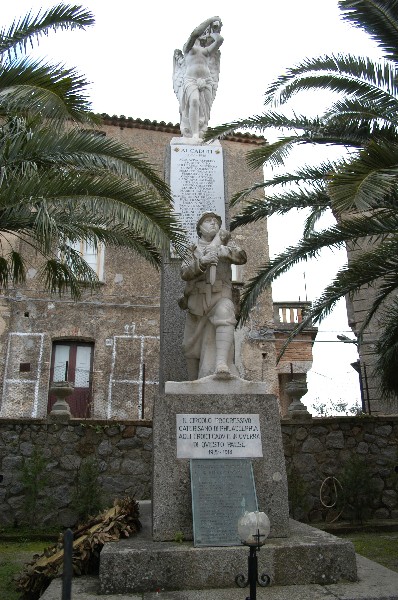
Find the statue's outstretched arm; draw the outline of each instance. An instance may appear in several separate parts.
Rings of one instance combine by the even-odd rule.
[[[218,33],[214,32],[210,35],[214,40],[214,42],[205,48],[204,51],[205,54],[210,55],[212,54],[219,49],[222,44],[224,40],[224,38]]]
[[[188,53],[192,48],[197,38],[204,33],[204,31],[215,21],[219,21],[221,24],[221,19],[217,16],[208,19],[195,28],[190,35],[186,43],[183,48],[184,54]]]

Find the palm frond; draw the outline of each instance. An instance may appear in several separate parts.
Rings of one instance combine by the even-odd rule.
[[[244,207],[241,212],[234,216],[231,221],[231,230],[269,217],[274,214],[286,214],[293,209],[306,209],[315,207],[320,210],[323,206],[326,210],[329,206],[329,200],[325,193],[318,189],[307,190],[287,191],[282,194],[276,194],[272,196],[268,196],[248,202]]]
[[[21,254],[13,249],[5,255],[0,255],[0,288],[7,288],[10,281],[14,284],[22,284],[25,282],[26,270],[25,262]]]
[[[258,169],[268,162],[273,166],[279,166],[284,165],[286,159],[289,155],[294,146],[303,143],[312,143],[304,136],[293,135],[280,138],[276,142],[258,147],[253,150],[248,152],[246,156],[246,160],[249,167],[253,169]]]
[[[330,314],[338,301],[347,295],[352,295],[365,285],[374,284],[381,276],[390,282],[381,293],[380,291],[367,316],[366,320],[362,325],[359,335],[360,339],[364,329],[369,323],[372,317],[381,305],[383,305],[390,294],[398,285],[397,269],[398,265],[397,253],[398,249],[398,239],[389,241],[388,247],[383,245],[364,253],[349,265],[344,266],[337,274],[332,283],[326,287],[321,296],[312,306],[303,319],[292,332],[284,344],[278,356],[279,360],[291,341],[301,332],[308,327],[321,321]]]
[[[398,61],[398,22],[397,18],[398,8],[398,4],[397,0],[339,0],[339,6],[343,18],[358,27],[366,31],[380,46],[387,57],[394,61]]]
[[[142,154],[125,145],[101,135],[101,131],[80,131],[75,129],[57,134],[52,127],[41,125],[29,128],[28,122],[25,128],[21,128],[19,135],[13,134],[12,138],[0,150],[0,159],[4,168],[14,173],[18,173],[20,169],[26,169],[28,165],[34,166],[33,170],[51,167],[57,167],[63,169],[67,166],[75,168],[81,171],[85,170],[91,173],[109,171],[123,177],[127,177],[136,183],[153,188],[165,202],[171,206],[172,200],[169,188]]]
[[[340,74],[335,76],[329,73],[315,75],[310,73],[294,80],[286,86],[281,95],[285,102],[299,92],[309,92],[313,90],[323,90],[350,95],[377,103],[378,102],[383,103],[388,109],[392,111],[396,109],[396,99],[394,95],[398,93],[398,90],[386,91],[374,84],[354,77],[349,75]]]
[[[261,116],[256,116],[246,119],[242,119],[238,121],[233,122],[224,124],[213,128],[208,128],[204,136],[204,141],[210,141],[216,139],[221,139],[226,136],[234,133],[239,130],[243,130],[248,129],[254,130],[260,133],[266,128],[261,125]]]
[[[265,181],[263,186],[267,187],[279,185],[296,184],[313,184],[317,185],[321,182],[325,181],[331,173],[337,169],[341,161],[324,161],[316,165],[306,165],[297,169],[295,172],[275,175],[273,178]]]
[[[298,263],[318,256],[320,250],[327,247],[331,249],[340,247],[349,242],[355,242],[359,239],[367,237],[370,242],[385,238],[393,231],[398,232],[398,216],[396,211],[380,210],[376,218],[370,219],[366,216],[362,215],[345,220],[334,226],[320,232],[315,232],[302,240],[295,246],[289,247],[271,261],[260,267],[257,273],[244,288],[242,295],[241,310],[241,321],[245,322],[249,315],[250,310],[254,307],[260,294],[277,278]],[[336,281],[340,287],[340,280],[343,276],[338,274],[330,288],[333,292],[333,286]],[[339,295],[331,304],[325,303],[327,307],[333,306]],[[313,309],[310,315],[320,317]],[[342,292],[343,296],[351,290],[347,290]],[[360,285],[369,281],[363,281]],[[322,297],[322,302],[326,300]]]
[[[285,164],[285,160],[289,157],[292,150],[299,145],[330,145],[348,147],[346,145],[362,147],[362,142],[359,138],[357,129],[353,130],[352,135],[346,130],[340,134],[339,132],[329,133],[326,128],[318,133],[310,133],[306,132],[302,134],[297,133],[293,135],[282,137],[272,144],[259,146],[248,152],[246,158],[248,165],[253,169],[259,168],[268,162],[272,166],[280,166]]]
[[[319,193],[324,187],[324,183],[331,172],[337,168],[339,162],[329,162],[322,163],[317,166],[305,166],[292,173],[288,173],[274,176],[274,177],[263,182],[259,182],[235,194],[231,199],[230,206],[235,206],[240,202],[245,201],[252,195],[260,190],[271,187],[293,185],[314,186]],[[327,200],[326,195],[324,200]]]
[[[60,259],[54,258],[46,260],[44,264],[38,273],[39,280],[43,281],[46,288],[51,293],[60,295],[69,292],[74,300],[78,300],[81,296],[82,288],[86,288],[94,291],[98,285],[98,278],[96,274],[86,262],[76,253],[72,262],[72,266],[65,261]]]
[[[88,224],[84,215],[79,218],[74,218],[72,222],[65,222],[62,228],[62,234],[69,242],[88,241],[96,248],[101,243],[109,247],[122,248],[135,254],[146,260],[152,267],[159,268],[161,263],[162,253],[159,249],[153,246],[148,240],[134,232],[128,227],[118,224],[110,223],[105,227],[102,221],[97,223],[93,220]]]
[[[16,55],[18,50],[25,50],[28,43],[33,47],[34,40],[38,41],[42,35],[48,35],[50,30],[65,29],[84,29],[89,26],[94,24],[94,19],[93,15],[82,7],[63,4],[59,4],[46,11],[41,11],[34,17],[31,12],[19,19],[14,21],[7,31],[4,27],[0,32],[0,55],[6,52],[10,55],[12,50]]]
[[[20,205],[28,212],[33,210],[31,225],[42,247],[46,247],[45,239],[49,236],[40,233],[48,231],[52,234],[62,227],[63,219],[75,211],[82,211],[86,216],[87,220],[97,213],[102,217],[104,226],[110,226],[110,223],[125,224],[140,238],[147,240],[151,245],[159,250],[168,248],[170,241],[174,244],[178,251],[185,251],[186,241],[177,218],[173,215],[169,206],[150,189],[146,189],[126,178],[122,178],[112,173],[94,174],[84,172],[76,173],[71,172],[55,173],[50,171],[35,177],[19,177],[0,189],[0,207],[16,210]]]
[[[68,69],[61,65],[52,65],[39,60],[33,60],[25,58],[2,66],[0,70],[0,114],[5,115],[11,113],[38,114],[47,119],[57,120],[71,118],[83,122],[92,120],[89,114],[90,104],[84,92],[88,82],[73,69]]]
[[[303,236],[304,238],[308,237],[315,232],[315,226],[324,215],[330,210],[329,203],[329,198],[325,195],[325,201],[323,205],[319,205],[314,207],[306,218],[304,223]]]
[[[359,139],[366,142],[371,134],[390,139],[397,136],[398,114],[398,100],[394,105],[389,97],[387,104],[382,100],[375,102],[362,98],[356,98],[347,97],[335,101],[322,117],[327,123],[328,128],[333,130],[336,126],[342,132],[351,126],[361,130]]]
[[[375,61],[366,57],[357,57],[350,55],[337,54],[329,56],[307,59],[295,67],[288,69],[286,73],[270,84],[265,93],[265,103],[284,104],[300,91],[306,91],[314,89],[321,89],[353,95],[375,101],[383,99],[386,103],[390,98],[392,105],[398,92],[398,85],[395,75],[395,65],[386,61]]]
[[[230,207],[236,206],[239,202],[248,200],[247,199],[259,190],[263,190],[265,186],[264,182],[258,182],[247,188],[238,192],[231,198],[230,203]]]
[[[319,300],[315,302],[302,321],[292,332],[289,337],[285,342],[278,356],[278,361],[292,340],[296,336],[307,327],[321,321],[331,313],[338,300],[349,294],[351,296],[364,285],[375,282],[380,276],[389,278],[392,276],[395,280],[395,284],[389,286],[389,290],[385,289],[383,293],[380,293],[376,299],[362,324],[358,337],[360,339],[364,329],[367,327],[372,317],[378,309],[386,300],[390,293],[396,289],[398,283],[396,275],[398,265],[397,261],[385,263],[385,259],[389,259],[392,255],[388,255],[391,249],[384,253],[382,248],[379,257],[372,252],[364,254],[356,261],[354,266],[351,264],[340,270],[332,284],[327,286]],[[374,273],[370,276],[368,265],[369,258],[371,261]],[[395,242],[395,251],[397,251],[397,243]]]
[[[291,130],[318,131],[320,123],[318,118],[310,119],[304,116],[300,115],[289,116],[278,113],[274,111],[268,111],[263,114],[218,126],[219,127],[209,129],[206,134],[205,139],[210,140],[217,138],[221,138],[225,136],[233,133],[238,130],[250,129],[262,134],[267,128],[285,128]]]
[[[352,209],[354,207],[358,210],[366,210],[378,207],[394,205],[396,208],[398,200],[398,189],[397,185],[398,171],[398,140],[394,143],[387,143],[377,140],[372,140],[360,153],[358,157],[341,164],[335,174],[331,177],[328,189],[334,208],[339,212]]]

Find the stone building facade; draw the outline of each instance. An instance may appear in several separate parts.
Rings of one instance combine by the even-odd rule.
[[[381,414],[398,414],[398,397],[386,399],[381,397],[378,378],[374,371],[377,359],[375,351],[375,344],[379,338],[380,326],[380,318],[383,311],[381,307],[359,338],[357,343],[359,358],[356,368],[359,373],[363,403],[368,413]],[[351,297],[346,298],[348,322],[356,338],[359,336],[362,325],[377,296],[378,290],[378,284],[364,285]],[[346,248],[349,263],[359,257],[369,246],[373,246],[374,241],[366,238],[357,243]]]
[[[360,381],[362,402],[365,408],[366,412],[371,413],[394,414],[398,412],[398,407],[397,400],[391,402],[387,402],[381,399],[380,394],[378,377],[374,374],[374,369],[377,357],[375,353],[374,346],[378,338],[378,334],[379,328],[376,316],[370,323],[363,334],[361,342],[357,344],[359,359],[355,368],[358,370]],[[348,323],[357,339],[360,329],[367,312],[371,306],[376,294],[376,288],[366,285],[361,288],[355,295],[354,298],[346,298]]]
[[[50,382],[68,379],[74,383],[75,391],[70,400],[73,415],[80,418],[135,419],[151,419],[153,399],[158,390],[159,352],[160,274],[142,259],[123,250],[108,247],[95,254],[88,246],[79,248],[102,280],[100,288],[95,294],[86,294],[76,303],[67,296],[49,296],[38,282],[36,257],[26,248],[25,256],[30,266],[26,284],[15,289],[9,289],[0,297],[0,357],[1,389],[0,416],[7,418],[26,417],[43,418],[50,409],[54,400],[49,393]],[[276,368],[275,337],[275,322],[271,291],[267,289],[251,316],[249,324],[236,332],[236,361],[241,376],[250,380],[263,380],[266,384],[266,393],[279,393],[285,367]],[[146,156],[161,174],[164,170],[166,149],[171,139],[180,133],[176,125],[105,116],[99,134],[109,136],[133,147]],[[253,171],[246,166],[245,155],[252,145],[265,141],[250,135],[237,135],[222,142],[226,164],[226,198],[264,178],[261,170]],[[253,275],[256,267],[268,258],[267,226],[262,222],[233,233],[237,243],[247,251],[248,263],[243,267],[235,287],[235,295],[239,294],[241,284]],[[295,372],[305,373],[311,366],[311,342],[302,356],[299,351],[292,360]],[[288,319],[296,322],[300,315],[296,306]],[[308,340],[312,341],[314,332],[310,330]]]

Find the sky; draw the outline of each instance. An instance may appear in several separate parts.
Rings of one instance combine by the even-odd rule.
[[[229,0],[189,2],[178,0],[129,0],[87,0],[81,5],[93,13],[96,21],[95,25],[85,31],[51,33],[33,48],[35,55],[76,68],[91,82],[88,91],[94,112],[178,123],[178,103],[173,91],[172,80],[173,51],[177,48],[181,49],[194,28],[210,16],[219,16],[223,22],[220,81],[210,120],[212,126],[261,113],[263,109],[263,94],[269,83],[290,67],[306,58],[339,52],[375,56],[380,54],[375,45],[363,32],[342,21],[336,0],[282,0],[278,2],[247,0],[243,3]],[[314,348],[314,364],[308,376],[309,392],[303,399],[309,408],[314,404],[345,401],[351,405],[359,400],[358,377],[349,364],[357,359],[356,345],[337,342],[337,333],[353,337],[347,323],[344,300],[322,324]],[[273,289],[274,300],[314,300],[345,260],[345,251],[326,251],[315,262],[302,264],[275,282]],[[299,215],[270,218],[268,224],[271,256],[298,241],[301,229]],[[4,27],[30,10],[34,13],[56,4],[45,0],[17,0],[13,3],[2,3],[0,26]],[[293,108],[298,113],[314,116],[321,113],[331,101],[329,94],[303,94],[294,100]],[[315,159],[301,151],[288,168],[296,167],[301,160],[310,161]],[[279,135],[269,130],[265,137],[273,142]]]

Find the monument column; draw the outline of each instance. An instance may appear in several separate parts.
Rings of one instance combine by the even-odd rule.
[[[213,211],[221,216],[223,227],[227,226],[225,200],[226,196],[223,149],[218,141],[211,144],[193,144],[192,139],[172,138],[167,155],[165,173],[173,195],[175,212],[179,214],[184,227],[192,244],[197,241],[196,222],[204,211]],[[162,268],[161,289],[161,314],[160,371],[159,382],[162,393],[166,381],[184,381],[188,379],[185,359],[182,351],[185,314],[179,307],[178,302],[183,295],[184,285],[180,271],[182,261],[169,255],[164,257]]]
[[[200,457],[207,460],[252,459],[259,509],[266,511],[271,521],[271,535],[278,537],[288,535],[287,484],[277,402],[275,396],[265,394],[265,385],[240,379],[234,363],[233,344],[235,317],[232,301],[231,264],[246,263],[246,254],[235,242],[229,243],[230,234],[226,231],[227,219],[223,150],[219,141],[207,145],[202,142],[218,82],[221,42],[220,19],[215,17],[204,22],[192,32],[182,51],[174,52],[174,88],[179,99],[182,137],[171,140],[165,169],[175,206],[192,244],[191,252],[182,271],[180,260],[168,256],[164,261],[162,273],[161,322],[160,395],[154,406],[153,538],[157,541],[174,539],[176,531],[181,531],[186,539],[193,538],[190,460]],[[180,448],[187,443],[193,446],[186,456]],[[193,418],[203,419],[207,427],[192,423]],[[232,472],[224,462],[224,472]]]

